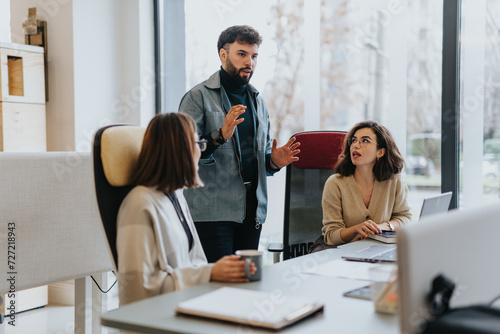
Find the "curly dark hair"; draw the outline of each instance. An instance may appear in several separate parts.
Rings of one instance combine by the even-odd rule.
[[[377,140],[377,149],[385,148],[385,153],[374,165],[373,170],[375,177],[379,182],[390,179],[393,175],[401,172],[404,167],[404,160],[389,130],[383,126],[374,121],[363,121],[358,123],[349,131],[344,140],[344,149],[339,158],[338,162],[335,168],[337,173],[343,176],[353,175],[356,167],[352,162],[350,151],[350,144],[351,139],[358,130],[365,128],[369,128],[376,134]]]
[[[246,43],[252,45],[256,43],[259,47],[262,42],[262,38],[258,32],[253,28],[247,25],[236,25],[225,29],[220,35],[217,43],[218,53],[222,48],[226,48],[226,44],[230,44],[236,41],[240,43]]]

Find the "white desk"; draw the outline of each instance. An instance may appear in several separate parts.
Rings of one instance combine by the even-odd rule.
[[[178,291],[130,304],[104,314],[101,319],[102,325],[127,330],[148,333],[201,333],[205,334],[238,333],[270,333],[270,331],[238,325],[184,316],[175,315],[175,308],[178,303],[223,286],[228,286],[270,292],[277,289],[285,295],[311,298],[323,303],[325,307],[324,314],[310,318],[283,330],[279,333],[321,333],[325,332],[338,333],[399,333],[397,316],[379,314],[374,311],[373,303],[369,301],[343,297],[343,292],[363,286],[369,282],[338,278],[303,274],[302,271],[325,262],[340,258],[344,254],[378,243],[374,241],[365,240],[347,245],[337,249],[331,249],[264,267],[262,280],[257,282],[238,284],[216,283],[209,283]]]

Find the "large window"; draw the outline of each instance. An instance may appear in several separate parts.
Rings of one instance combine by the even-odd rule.
[[[461,109],[461,155],[460,159],[461,173],[461,194],[460,198],[462,205],[466,207],[478,205],[488,202],[498,200],[500,196],[500,0],[482,0],[476,1],[462,0],[461,39],[460,93]]]
[[[435,195],[441,192],[441,98],[442,50],[443,1],[421,0],[408,1],[409,20],[408,35],[407,88],[407,145],[406,152],[407,174],[407,182],[410,188],[410,194],[415,214],[418,214],[418,210],[424,198]]]
[[[273,134],[282,143],[292,134],[299,131],[321,129],[347,130],[360,120],[371,119],[380,122],[390,129],[407,161],[407,181],[410,188],[410,202],[417,215],[423,198],[441,192],[440,167],[440,123],[443,1],[430,0],[387,1],[335,0],[287,0],[219,1],[185,0],[186,31],[186,90],[204,80],[221,66],[215,43],[222,29],[235,24],[248,24],[259,30],[265,39],[259,51],[258,67],[251,83],[261,91],[269,109]],[[262,233],[281,233],[284,174],[270,179],[270,208],[268,224]]]
[[[398,142],[400,150],[405,153],[407,166],[407,182],[410,188],[410,202],[416,216],[424,198],[441,192],[440,150],[441,138],[441,83],[443,2],[427,0],[370,2],[366,1],[341,1],[331,0],[322,2],[321,15],[321,118],[323,128],[348,130],[354,123],[364,119],[372,119],[389,127]]]
[[[347,130],[361,120],[370,119],[380,122],[389,128],[406,160],[406,179],[410,189],[410,203],[417,217],[423,198],[441,193],[443,175],[448,175],[442,169],[442,143],[451,140],[454,147],[462,147],[459,164],[460,180],[452,180],[452,184],[461,184],[460,203],[466,206],[500,198],[500,0],[459,1],[462,7],[460,46],[460,103],[461,118],[459,142],[442,136],[442,64],[448,64],[449,59],[443,60],[443,8],[451,4],[442,0],[396,0],[374,1],[352,0],[253,0],[225,1],[185,0],[186,90],[205,79],[220,67],[216,46],[217,37],[225,27],[237,24],[253,25],[263,36],[264,41],[260,49],[257,69],[252,81],[266,101],[270,113],[272,132],[281,144],[295,132],[320,129]],[[268,222],[262,235],[280,235],[282,229],[284,172],[270,179],[270,200]]]

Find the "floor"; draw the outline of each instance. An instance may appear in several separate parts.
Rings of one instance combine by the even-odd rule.
[[[75,310],[74,306],[70,306],[51,303],[49,297],[49,305],[43,307],[22,312],[16,315],[15,322],[15,326],[9,325],[10,318],[5,318],[3,323],[0,326],[0,334],[75,334],[74,321],[74,314]],[[105,296],[103,302],[107,304],[107,309],[111,310],[118,307],[118,286],[114,285]],[[101,332],[98,334],[116,334],[121,333],[119,330],[105,327],[101,327]],[[114,282],[114,275],[108,274],[109,282]]]
[[[74,334],[74,307],[70,306],[54,305],[49,305],[42,308],[23,312],[17,315],[15,321],[15,327],[8,324],[9,318],[5,319],[4,323],[0,325],[0,334]],[[102,334],[117,334],[121,332],[115,329],[114,329],[103,327]]]

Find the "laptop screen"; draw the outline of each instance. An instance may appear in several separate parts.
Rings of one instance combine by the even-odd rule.
[[[423,202],[420,215],[420,219],[434,214],[443,213],[447,212],[451,201],[452,196],[452,192],[447,192],[436,196],[425,198]]]

